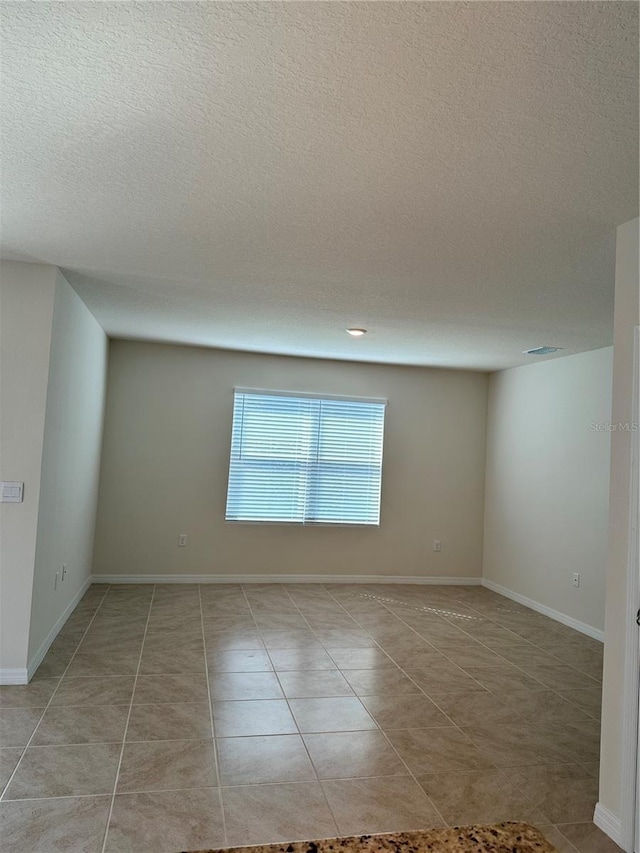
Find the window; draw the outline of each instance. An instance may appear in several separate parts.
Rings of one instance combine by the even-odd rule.
[[[232,521],[315,523],[379,525],[385,401],[326,399],[311,396],[276,394],[236,389],[235,393],[226,519]]]

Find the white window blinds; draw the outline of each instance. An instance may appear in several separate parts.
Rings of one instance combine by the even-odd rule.
[[[379,524],[385,403],[272,394],[237,390],[235,394],[226,517],[230,521],[267,521],[271,522]]]

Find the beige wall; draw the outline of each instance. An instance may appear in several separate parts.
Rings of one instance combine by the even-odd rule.
[[[185,347],[114,341],[110,345],[109,382],[94,564],[95,574],[208,574],[379,575],[480,577],[481,569],[487,376],[477,373],[358,364],[227,352]],[[224,522],[234,386],[388,398],[380,528],[318,527],[234,524]],[[188,548],[177,548],[179,533],[188,534]],[[433,539],[442,540],[442,552],[432,552]]]
[[[630,569],[629,553],[630,487],[632,433],[624,431],[612,432],[611,459],[609,543],[607,569],[604,670],[600,784],[600,803],[618,819],[621,815],[623,793],[621,781],[623,747],[622,740],[622,701],[624,692],[625,632],[628,607],[637,606],[627,600],[627,582]],[[638,254],[639,250],[638,232],[640,220],[636,219],[617,228],[612,422],[634,422],[635,414],[632,410],[632,395],[634,348],[634,327],[640,323]]]
[[[600,631],[604,628],[605,574],[607,548],[610,432],[594,429],[593,424],[608,425],[611,416],[612,348],[607,348],[496,373],[491,376],[489,394],[483,577]],[[580,588],[571,586],[573,572],[581,573]]]
[[[25,671],[27,664],[30,613],[34,568],[50,344],[56,280],[55,267],[23,263],[1,262],[0,271],[0,479],[24,482],[24,502],[0,504],[0,671],[2,679],[10,678],[9,670]]]
[[[65,611],[81,591],[91,574],[106,385],[107,339],[101,327],[59,272],[56,284],[48,379],[40,493],[40,508],[38,521],[29,646],[29,661],[34,658]],[[67,567],[66,579],[54,589],[54,576],[65,563]]]

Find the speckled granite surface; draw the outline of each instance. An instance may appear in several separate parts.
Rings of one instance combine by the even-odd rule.
[[[538,829],[526,824],[506,822],[492,825],[475,825],[471,826],[396,833],[388,833],[279,844],[227,848],[235,853],[303,853],[380,853],[422,853],[426,851],[453,853],[556,853],[555,849]],[[216,853],[211,849],[191,852],[189,853]]]

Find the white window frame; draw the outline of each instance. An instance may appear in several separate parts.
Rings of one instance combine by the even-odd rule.
[[[232,409],[235,409],[235,394],[244,394],[261,395],[275,397],[286,397],[334,401],[350,402],[362,404],[371,403],[385,406],[385,419],[383,423],[383,430],[381,451],[380,504],[378,523],[351,521],[334,521],[304,520],[300,521],[272,519],[256,520],[250,520],[231,518],[227,516],[228,491],[225,506],[225,523],[233,525],[272,525],[296,527],[347,528],[351,527],[373,529],[379,529],[381,523],[382,505],[383,460],[384,452],[384,429],[386,425],[386,409],[388,405],[387,398],[344,395],[316,392],[283,390],[237,386],[233,390],[233,398]],[[231,427],[232,437],[230,444],[228,477],[227,478],[227,489],[229,488],[232,458],[233,440],[233,414]]]

